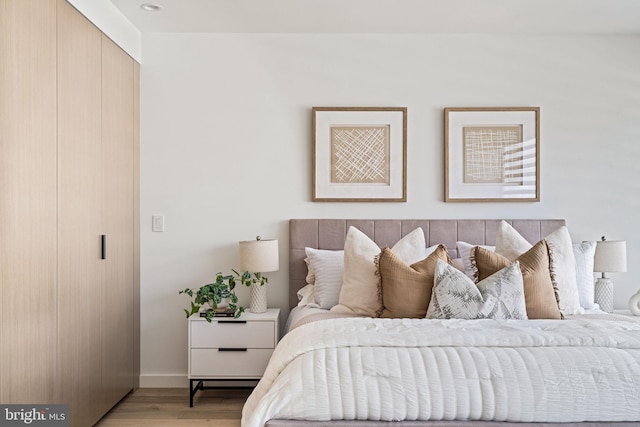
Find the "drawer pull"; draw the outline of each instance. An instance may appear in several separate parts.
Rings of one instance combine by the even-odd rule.
[[[226,320],[219,320],[218,323],[231,323],[242,324],[246,324],[247,322],[248,321],[236,320],[238,321]]]
[[[223,352],[246,352],[247,350],[247,348],[219,348],[218,351]]]

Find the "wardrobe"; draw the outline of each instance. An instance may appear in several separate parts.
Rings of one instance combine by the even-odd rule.
[[[130,391],[138,387],[139,362],[139,64],[64,0],[0,0],[0,391],[0,404],[69,404],[71,426],[91,426]]]

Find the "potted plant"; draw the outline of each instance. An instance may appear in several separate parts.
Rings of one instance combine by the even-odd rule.
[[[205,319],[209,322],[211,322],[217,310],[223,308],[221,305],[226,299],[228,302],[228,308],[235,311],[234,317],[237,318],[244,312],[244,308],[237,306],[238,299],[234,290],[238,274],[234,271],[235,275],[223,275],[221,272],[217,273],[215,282],[204,285],[197,289],[186,288],[178,293],[185,294],[192,298],[190,309],[184,309],[187,318],[194,314],[198,313],[205,304],[209,305],[210,309],[205,312]]]

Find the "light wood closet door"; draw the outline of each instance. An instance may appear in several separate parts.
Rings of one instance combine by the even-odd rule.
[[[134,216],[133,220],[134,234],[134,296],[133,300],[134,332],[134,389],[139,388],[140,370],[140,136],[140,64],[134,60],[133,64],[134,70],[134,174]]]
[[[133,320],[134,280],[134,73],[133,60],[109,39],[103,35],[102,42],[102,132],[105,190],[105,220],[107,240],[107,252],[105,281],[102,292],[102,342],[103,350],[102,380],[105,403],[108,409],[133,388],[134,326]]]
[[[55,2],[0,0],[0,328],[0,403],[38,403],[51,402],[54,398],[54,375],[56,363],[56,238],[57,234],[56,201],[56,13]]]
[[[100,416],[97,405],[100,398],[101,368],[100,309],[104,263],[101,259],[100,235],[105,233],[102,214],[104,201],[101,129],[101,32],[64,0],[57,0],[58,6],[58,226],[58,327],[58,340],[59,368],[56,383],[58,401],[69,404],[71,426],[90,426],[96,423]]]

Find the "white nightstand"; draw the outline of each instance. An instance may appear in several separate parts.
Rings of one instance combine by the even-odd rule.
[[[249,380],[261,378],[278,341],[279,337],[278,331],[279,325],[278,321],[280,309],[269,309],[264,313],[257,313],[245,312],[237,319],[226,317],[218,317],[213,319],[211,324],[197,314],[190,317],[188,323],[188,343],[189,347],[188,364],[188,374],[190,385],[190,407],[193,407],[193,397],[197,391],[207,389],[204,385],[204,380]]]

